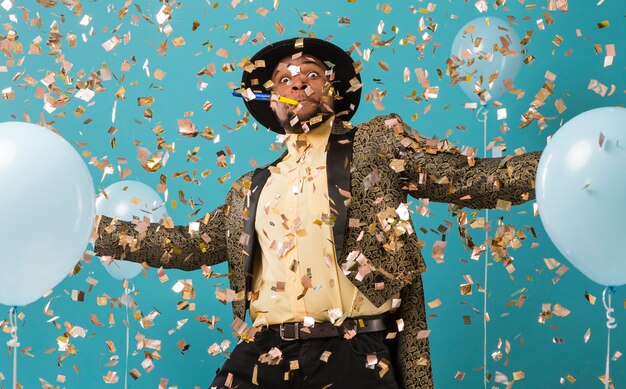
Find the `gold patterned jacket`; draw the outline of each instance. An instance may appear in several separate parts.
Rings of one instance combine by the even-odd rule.
[[[329,140],[327,156],[327,174],[336,257],[349,278],[370,301],[378,307],[400,291],[401,303],[394,315],[403,322],[403,329],[397,333],[393,362],[404,388],[433,388],[423,288],[421,273],[426,270],[419,242],[413,230],[407,205],[407,195],[432,201],[451,203],[470,208],[493,208],[498,204],[519,204],[534,197],[534,179],[540,152],[502,158],[478,159],[443,140],[425,138],[404,124],[396,114],[379,116],[352,128],[336,120]],[[225,205],[217,208],[198,222],[185,226],[173,226],[166,223],[124,222],[105,217],[98,217],[95,250],[97,254],[141,262],[145,261],[149,266],[193,270],[228,260],[231,287],[240,297],[231,303],[235,317],[245,318],[254,257],[257,248],[254,225],[259,195],[270,174],[269,166],[277,164],[284,155],[275,162],[246,174],[234,183],[227,196]]]

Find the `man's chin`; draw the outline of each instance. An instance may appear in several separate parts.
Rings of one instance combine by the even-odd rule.
[[[315,107],[318,109],[304,111],[303,113],[302,109],[297,115],[300,122],[308,122],[312,119],[316,117],[321,115],[325,117],[327,117],[332,114],[324,109],[319,109],[322,107]]]
[[[321,112],[320,111],[316,111],[314,112],[306,113],[300,114],[300,113],[297,115],[299,120],[301,123],[308,122],[313,118],[321,114]]]
[[[302,125],[306,124],[309,129],[314,128],[325,120],[330,114],[316,107],[318,109],[309,110],[305,108],[300,110],[297,115],[298,121],[292,126],[289,119],[282,118],[277,115],[279,121],[284,129],[286,128],[289,132],[296,132],[298,133],[303,132]],[[322,121],[315,120],[315,118],[321,116],[322,116]],[[309,123],[313,120],[313,124]]]

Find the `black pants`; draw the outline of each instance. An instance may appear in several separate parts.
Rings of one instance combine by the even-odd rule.
[[[254,342],[238,344],[211,384],[211,388],[223,389],[227,388],[248,389],[266,388],[271,389],[320,389],[324,388],[341,389],[346,388],[397,389],[398,385],[395,378],[395,372],[390,362],[389,350],[383,341],[386,331],[360,334],[348,340],[341,337],[288,341],[281,340],[278,333],[270,328],[256,334]],[[276,365],[259,362],[259,356],[276,347],[282,352],[282,360]],[[251,382],[256,365],[258,385]],[[381,376],[385,364],[389,370]],[[370,368],[366,367],[370,355]],[[375,363],[376,359],[384,363]]]

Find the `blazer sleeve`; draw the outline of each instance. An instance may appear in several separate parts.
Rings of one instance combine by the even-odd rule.
[[[413,198],[427,198],[431,201],[452,203],[461,206],[475,209],[494,208],[506,209],[510,206],[519,204],[535,198],[535,178],[539,159],[541,155],[540,151],[499,158],[474,158],[472,147],[460,149],[444,140],[426,138],[402,122],[400,116],[392,115],[385,123],[393,129],[395,146],[397,153],[392,168],[402,174],[406,180],[405,188]]]
[[[218,207],[201,219],[186,225],[172,226],[163,220],[157,223],[151,223],[147,220],[122,221],[105,216],[97,215],[93,235],[95,239],[94,252],[99,256],[109,256],[115,259],[122,259],[135,262],[145,262],[152,267],[176,268],[189,271],[199,269],[204,265],[212,265],[227,260],[227,229],[225,223],[230,209],[228,201],[233,194],[229,192],[226,204]]]
[[[401,291],[401,304],[395,316],[403,321],[403,330],[398,332],[398,345],[395,358],[395,365],[402,389],[430,389],[434,387],[433,383],[430,352],[422,280],[421,275],[417,275],[413,282],[405,286]]]

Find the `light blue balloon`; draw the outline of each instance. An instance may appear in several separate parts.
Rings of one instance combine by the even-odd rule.
[[[157,222],[163,218],[166,213],[166,209],[163,201],[157,192],[147,185],[138,181],[120,181],[111,185],[104,189],[107,196],[99,194],[96,199],[96,213],[126,221],[131,221],[135,218],[143,219],[145,217],[149,218],[151,223]],[[120,280],[125,279],[129,280],[134,278],[141,272],[142,268],[141,264],[122,260],[114,260],[113,262],[104,265],[109,274],[116,279]]]
[[[561,127],[551,139],[541,157],[538,168],[536,184],[536,198],[541,219],[549,236],[561,253],[576,267],[590,279],[603,286],[618,286],[626,283],[626,108],[606,107],[591,110],[578,115]]]
[[[504,20],[493,17],[479,17],[465,24],[459,31],[454,39],[451,51],[452,55],[457,57],[462,63],[456,70],[460,75],[452,80],[459,80],[467,76],[472,76],[469,82],[462,80],[457,83],[470,99],[483,105],[487,104],[490,100],[498,98],[506,92],[503,82],[506,79],[514,80],[518,73],[522,62],[520,39],[514,29]],[[491,75],[498,71],[498,76],[492,83],[488,82]],[[508,44],[508,51],[503,53],[503,38]],[[474,26],[474,32],[466,33],[470,27]],[[481,38],[479,46],[475,46],[477,38]],[[498,45],[499,51],[494,51],[494,44]],[[472,59],[473,63],[467,65]],[[482,75],[482,83],[479,82]]]
[[[87,166],[73,146],[53,131],[30,123],[18,122],[0,123],[0,237],[0,303],[13,306],[25,305],[35,301],[65,278],[80,259],[89,241],[95,215],[93,182]]]
[[[105,268],[110,276],[117,280],[130,280],[134,278],[140,274],[143,268],[141,264],[129,261],[123,260],[114,260],[109,263],[102,263]]]

